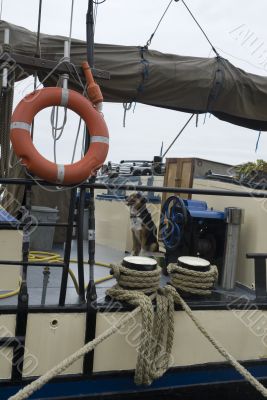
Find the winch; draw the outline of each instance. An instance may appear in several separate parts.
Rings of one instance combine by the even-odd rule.
[[[209,208],[205,201],[193,200],[184,200],[176,196],[170,196],[163,205],[162,212],[160,235],[166,250],[166,264],[177,262],[178,257],[183,256],[198,256],[208,260],[212,263],[217,265],[221,276],[226,267],[224,264],[227,245],[227,233],[229,229],[227,217],[228,213],[227,209],[223,211],[219,211]],[[239,232],[237,232],[236,241],[231,243],[236,249],[238,246]]]

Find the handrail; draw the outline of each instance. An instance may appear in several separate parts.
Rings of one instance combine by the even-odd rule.
[[[264,194],[263,191],[256,190],[251,191],[219,190],[207,189],[185,188],[169,187],[149,186],[143,185],[123,184],[119,184],[87,183],[82,183],[76,187],[84,188],[105,189],[115,190],[142,191],[164,193],[190,194],[232,197],[263,198],[267,198],[267,190]],[[10,184],[19,185],[29,185],[36,186],[34,185],[52,186],[56,187],[59,184],[46,182],[42,180],[25,179],[15,178],[0,178],[0,184],[6,185]],[[65,187],[74,188],[71,186],[63,186]]]

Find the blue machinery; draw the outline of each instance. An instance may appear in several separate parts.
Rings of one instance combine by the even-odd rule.
[[[237,208],[227,208],[223,211],[218,211],[208,208],[207,202],[196,200],[184,200],[176,196],[171,196],[165,202],[162,209],[160,232],[166,251],[166,263],[172,262],[176,262],[178,257],[185,255],[202,257],[217,265],[219,270],[219,280],[222,286],[226,289],[233,289],[235,284],[235,280],[239,241],[240,227],[242,220],[242,210]]]

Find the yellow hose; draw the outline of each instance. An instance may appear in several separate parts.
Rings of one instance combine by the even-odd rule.
[[[31,251],[29,255],[29,260],[32,261],[53,262],[61,262],[64,260],[63,259],[60,254],[42,251]],[[75,287],[76,292],[79,293],[79,286],[75,275],[73,271],[69,268],[69,273]],[[113,278],[112,274],[95,280],[95,284],[98,284],[104,282]],[[99,262],[95,262],[95,265],[110,268],[110,264]],[[70,259],[70,263],[77,263],[77,260]],[[87,286],[84,288],[87,289]]]
[[[36,262],[40,261],[41,262],[48,262],[54,263],[63,261],[63,259],[60,254],[42,251],[31,251],[29,254],[29,261],[31,262],[35,261]],[[16,289],[7,293],[1,294],[0,295],[0,300],[8,298],[19,294],[20,288],[21,280],[19,286],[17,289]],[[69,268],[69,274],[73,282],[77,295],[79,292],[79,285],[75,275],[72,269]],[[113,275],[108,275],[106,276],[95,280],[95,284],[98,284],[104,282],[113,278]],[[106,263],[99,262],[95,262],[95,265],[110,268],[110,265]],[[77,263],[77,260],[70,260],[71,263]],[[87,286],[84,288],[87,289]]]
[[[20,281],[18,288],[12,291],[6,293],[0,294],[0,299],[5,299],[19,294],[21,282],[21,278]]]

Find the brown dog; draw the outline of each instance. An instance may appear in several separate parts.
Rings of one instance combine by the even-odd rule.
[[[132,255],[138,256],[143,254],[143,255],[147,252],[159,252],[159,247],[157,239],[157,229],[146,206],[147,201],[141,193],[134,193],[126,198],[126,203],[130,208],[131,227],[133,240],[133,248]]]

